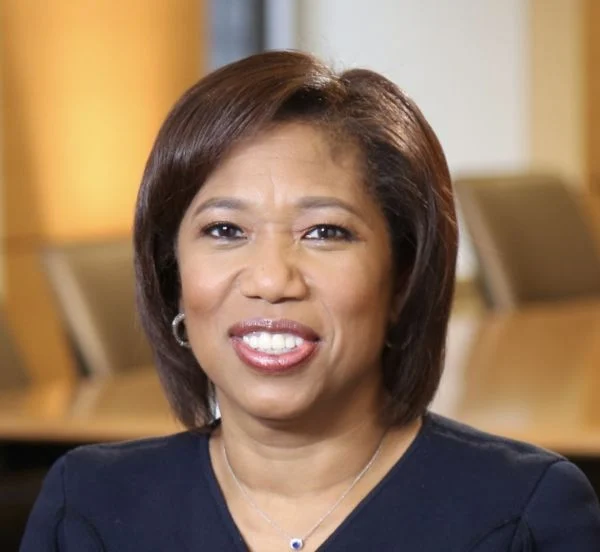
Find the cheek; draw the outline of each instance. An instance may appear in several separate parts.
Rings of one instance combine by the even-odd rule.
[[[200,313],[206,314],[216,311],[222,304],[230,287],[231,277],[227,270],[215,268],[219,263],[211,263],[209,259],[202,259],[186,258],[179,266],[181,282],[181,298],[182,306],[187,314]]]
[[[344,326],[359,326],[363,328],[368,325],[367,333],[379,333],[379,329],[386,326],[389,314],[391,295],[391,270],[386,263],[374,262],[370,259],[363,259],[358,262],[353,262],[351,266],[344,267],[339,273],[346,276],[339,278],[330,278],[322,280],[324,285],[322,296],[327,298],[326,303],[331,315],[338,319],[338,323]]]

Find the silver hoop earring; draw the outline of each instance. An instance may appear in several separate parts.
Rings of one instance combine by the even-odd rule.
[[[182,337],[180,332],[181,324],[185,319],[185,314],[181,312],[176,315],[171,324],[172,328],[172,332],[175,339],[180,346],[186,348],[190,348],[189,341]]]
[[[395,345],[392,335],[393,337],[393,331],[394,329],[391,325],[388,329],[384,342],[384,349],[389,350],[394,350],[396,347],[396,343]]]

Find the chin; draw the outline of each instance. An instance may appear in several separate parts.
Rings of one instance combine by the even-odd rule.
[[[244,397],[240,397],[231,407],[241,409],[254,418],[270,423],[287,422],[297,421],[310,415],[311,411],[314,410],[316,397],[301,393],[297,388],[288,390],[276,389],[259,389],[253,390],[247,389]]]
[[[307,416],[312,410],[310,403],[299,401],[284,401],[280,399],[276,400],[261,400],[257,408],[257,403],[253,403],[248,412],[256,418],[273,423],[280,422],[289,422],[298,420]]]

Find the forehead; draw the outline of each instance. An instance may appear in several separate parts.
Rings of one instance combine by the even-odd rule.
[[[367,194],[364,182],[360,151],[350,140],[336,136],[331,132],[307,124],[290,123],[275,127],[234,147],[228,155],[208,178],[198,194],[199,197],[237,193],[252,194],[258,186],[261,194],[269,193],[275,196],[291,193],[295,195],[330,194],[348,196],[356,195],[363,196]]]

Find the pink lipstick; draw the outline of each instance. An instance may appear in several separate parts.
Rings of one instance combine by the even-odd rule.
[[[230,328],[229,333],[234,350],[242,362],[251,367],[264,373],[273,374],[281,374],[297,368],[305,363],[314,355],[318,348],[319,340],[318,334],[309,327],[291,320],[279,319],[250,319],[236,324]]]

